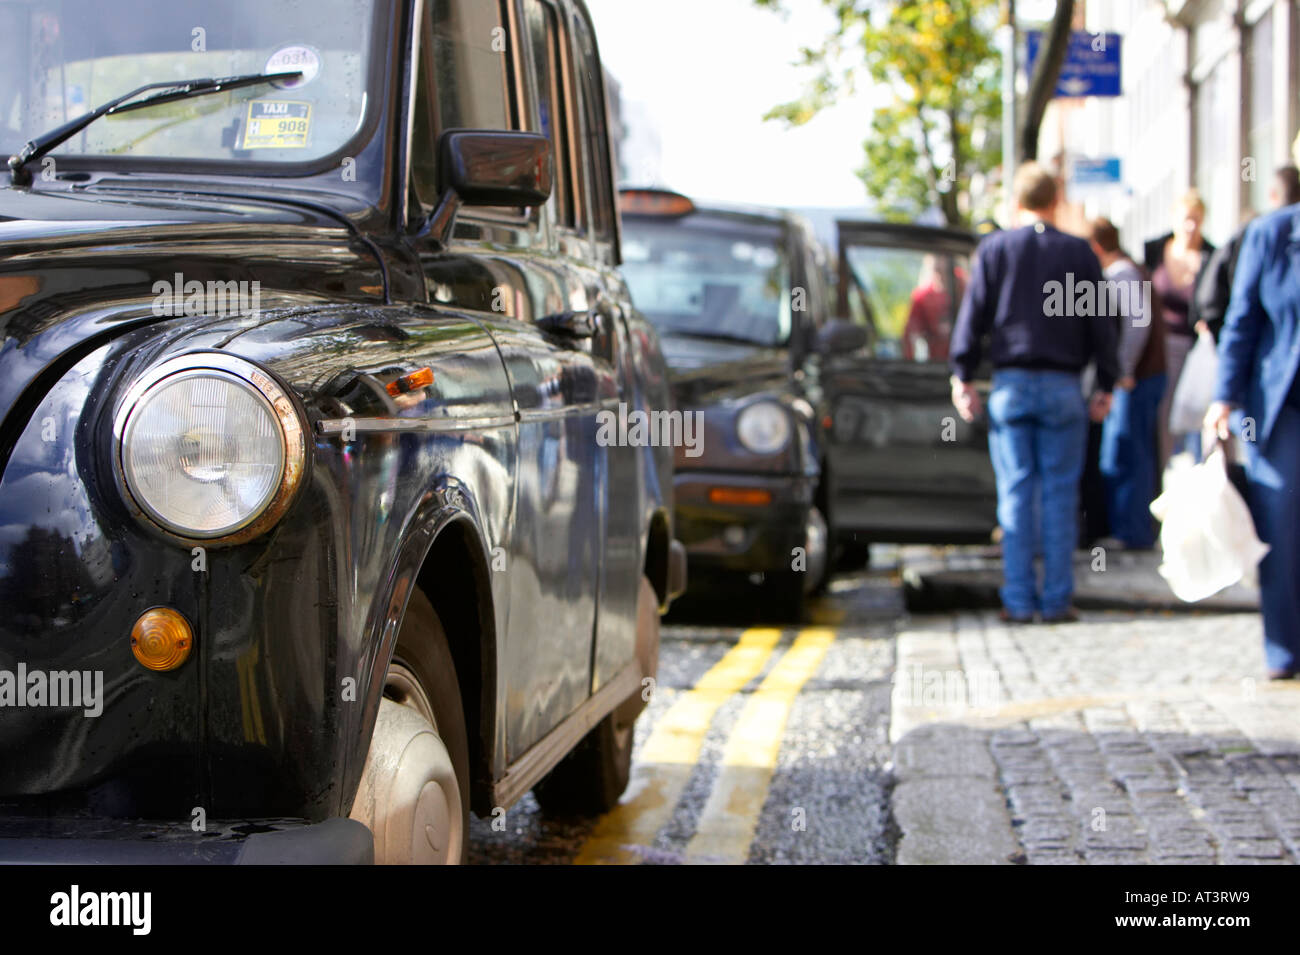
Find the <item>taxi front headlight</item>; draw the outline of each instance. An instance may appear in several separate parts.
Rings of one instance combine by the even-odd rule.
[[[301,422],[292,401],[272,378],[249,362],[224,354],[197,353],[172,359],[151,370],[131,387],[115,419],[116,457],[122,483],[129,499],[145,517],[174,536],[196,540],[247,539],[268,528],[283,512],[300,482],[305,463],[305,444]]]
[[[773,454],[783,449],[789,442],[791,435],[791,426],[788,413],[781,405],[773,401],[759,401],[746,407],[739,413],[736,423],[737,436],[743,446],[755,454]]]

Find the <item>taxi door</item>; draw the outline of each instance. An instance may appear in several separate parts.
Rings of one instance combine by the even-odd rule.
[[[987,541],[996,525],[996,490],[988,451],[986,422],[964,423],[950,403],[949,341],[969,272],[976,237],[956,230],[881,223],[839,222],[838,316],[864,327],[868,344],[853,353],[820,355],[819,371],[824,397],[828,504],[841,542],[913,542],[954,543]],[[986,381],[979,385],[987,398]]]

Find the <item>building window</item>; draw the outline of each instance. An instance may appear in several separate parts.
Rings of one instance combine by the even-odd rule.
[[[1241,182],[1237,161],[1238,150],[1232,145],[1238,142],[1239,104],[1233,75],[1234,57],[1224,57],[1196,88],[1193,120],[1196,150],[1195,184],[1207,205],[1205,233],[1211,241],[1220,242],[1236,231],[1238,226]]]
[[[1249,29],[1248,65],[1249,101],[1247,155],[1255,160],[1255,180],[1249,183],[1250,205],[1257,212],[1268,211],[1267,193],[1273,169],[1281,163],[1284,157],[1277,155],[1274,140],[1273,110],[1274,106],[1273,86],[1274,76],[1274,23],[1273,12],[1271,8]]]

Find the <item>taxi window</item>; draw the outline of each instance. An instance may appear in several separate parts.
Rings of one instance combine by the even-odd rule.
[[[411,170],[418,201],[427,208],[438,202],[437,145],[439,134],[450,129],[515,129],[509,91],[509,57],[506,27],[500,4],[478,0],[436,0],[427,6],[417,79],[411,152]],[[517,217],[519,209],[486,210],[478,207],[472,211],[476,216],[489,211]]]
[[[578,51],[577,69],[585,152],[582,169],[590,202],[586,224],[597,241],[613,243],[615,228],[613,216],[614,203],[610,165],[611,152],[605,120],[606,116],[603,77],[594,37],[590,26],[583,15],[575,13],[573,22]]]
[[[814,326],[819,326],[825,322],[827,307],[824,256],[812,235],[806,237],[806,243],[803,248],[803,280],[805,284],[803,307],[793,309],[805,313],[805,321]]]
[[[728,340],[772,347],[787,343],[791,329],[791,270],[781,229],[734,228],[724,224],[688,224],[630,217],[625,220],[622,270],[636,306],[664,334]]]
[[[551,141],[554,152],[555,180],[552,201],[557,224],[572,227],[575,223],[570,193],[570,164],[568,146],[568,125],[560,69],[559,21],[554,7],[543,0],[526,0],[526,19],[536,86],[539,131]]]
[[[141,86],[185,79],[265,73],[300,72],[301,78],[250,85],[204,96],[174,100],[103,117],[57,147],[51,157],[81,162],[222,163],[234,174],[313,163],[355,148],[376,115],[378,68],[385,55],[380,45],[387,8],[370,0],[316,0],[312,3],[275,4],[259,0],[227,0],[219,14],[207,0],[171,0],[164,4],[134,0],[34,0],[30,2],[0,2],[0,156],[18,152],[25,143]]]
[[[869,327],[875,357],[918,362],[943,362],[947,360],[952,329],[968,278],[967,256],[905,248],[862,245],[849,247],[844,253],[850,281],[848,306],[852,320]]]
[[[439,0],[432,4],[432,61],[437,91],[435,121],[437,129],[508,129],[512,127],[508,96],[508,66],[506,32],[499,3],[480,0]]]

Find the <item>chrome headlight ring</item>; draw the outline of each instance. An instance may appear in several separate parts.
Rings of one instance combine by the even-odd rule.
[[[766,455],[776,454],[788,447],[793,435],[793,430],[790,413],[780,402],[770,399],[760,399],[747,405],[738,412],[735,423],[736,435],[742,446],[752,453]]]
[[[292,398],[276,380],[250,361],[221,352],[193,352],[166,360],[146,371],[130,385],[118,406],[113,423],[113,466],[121,497],[135,516],[151,527],[180,542],[225,545],[243,543],[264,533],[284,515],[302,482],[306,467],[306,437],[302,418]],[[172,405],[170,418],[164,412],[149,419],[150,406],[173,389],[205,387],[210,397],[222,391],[264,425],[261,443],[275,455],[253,486],[251,499],[244,498],[226,507],[226,519],[204,523],[183,521],[170,505],[170,483],[188,477],[192,487],[206,485],[225,492],[233,502],[238,496],[229,494],[228,461],[212,461],[213,420],[223,423],[232,401],[220,406],[192,403],[187,417],[183,406]],[[158,466],[158,447],[154,448],[153,472],[146,475],[132,448],[142,422],[171,429],[154,443],[172,443],[171,459]],[[214,437],[228,444],[242,440],[236,435],[221,432]],[[151,484],[145,477],[161,478],[164,493],[159,501],[159,479]],[[205,469],[186,461],[187,454],[207,465]]]

